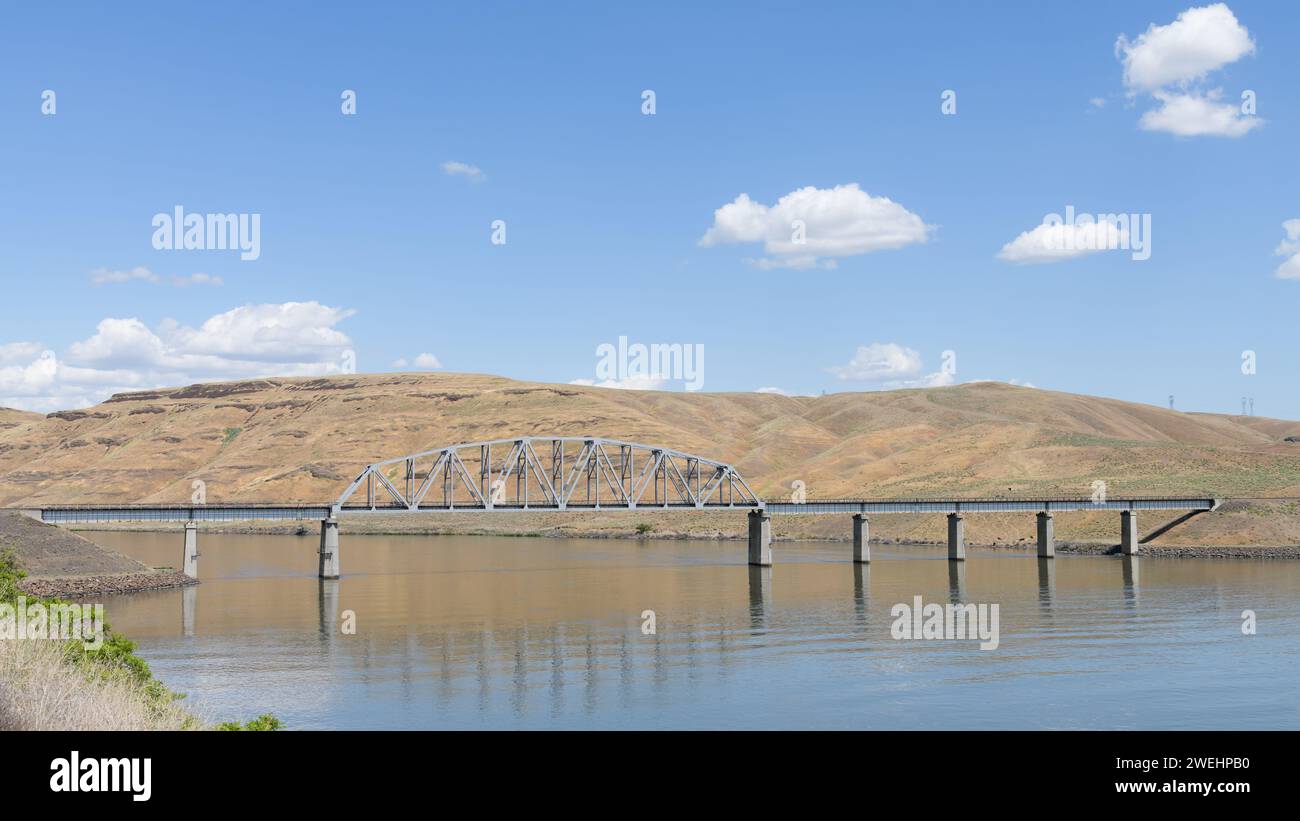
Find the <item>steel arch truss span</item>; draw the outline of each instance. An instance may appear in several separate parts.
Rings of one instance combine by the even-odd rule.
[[[334,503],[334,511],[554,510],[652,507],[675,508],[762,508],[762,503],[731,465],[667,448],[608,439],[580,437],[525,437],[455,445],[369,464]],[[364,487],[363,502],[348,501]]]

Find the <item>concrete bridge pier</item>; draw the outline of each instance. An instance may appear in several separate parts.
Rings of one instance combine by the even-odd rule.
[[[767,625],[767,610],[772,600],[772,571],[770,567],[749,566],[748,570],[749,590],[749,606],[751,622],[751,629],[757,630],[764,629]]]
[[[863,514],[854,514],[853,519],[853,559],[855,563],[865,564],[870,562],[869,534],[869,519]]]
[[[319,554],[319,579],[339,579],[339,546],[338,523],[337,519],[330,518],[321,521],[321,530]]]
[[[326,579],[322,578],[319,582],[318,600],[319,618],[319,633],[321,638],[328,646],[332,646],[340,629],[339,612],[339,588],[340,582],[336,579]]]
[[[1121,551],[1123,555],[1130,556],[1138,555],[1140,548],[1137,527],[1136,512],[1131,510],[1121,511]]]
[[[860,625],[866,625],[869,619],[868,600],[868,592],[870,576],[870,568],[868,563],[855,563],[853,567],[854,579],[854,594],[855,618]]]
[[[947,566],[948,571],[949,593],[950,602],[954,604],[961,604],[966,602],[966,566],[964,562],[950,562]]]
[[[966,557],[966,548],[964,538],[964,517],[959,513],[952,513],[947,516],[948,532],[948,557],[950,561],[964,561]]]
[[[772,565],[771,540],[771,522],[770,515],[764,510],[753,510],[748,515],[748,563],[752,566],[768,567]]]
[[[1135,607],[1140,603],[1140,568],[1141,558],[1137,556],[1125,556],[1120,558],[1122,563],[1122,579],[1126,606]]]
[[[196,604],[197,600],[197,586],[187,586],[182,588],[181,597],[182,621],[182,633],[184,637],[189,638],[193,637],[195,632]]]
[[[197,578],[197,561],[198,557],[197,536],[197,522],[189,521],[185,524],[184,537],[183,560],[183,571],[186,576],[192,578]]]
[[[1037,560],[1038,568],[1039,596],[1040,605],[1046,608],[1050,608],[1055,597],[1055,586],[1056,569],[1055,562],[1041,558]]]
[[[1054,521],[1053,514],[1049,512],[1040,512],[1036,515],[1037,535],[1037,554],[1039,558],[1054,558],[1055,553],[1054,536]]]

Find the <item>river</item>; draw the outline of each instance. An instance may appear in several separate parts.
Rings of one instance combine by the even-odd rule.
[[[795,728],[930,729],[1071,728],[1300,728],[1300,562],[1079,556],[1040,560],[1030,553],[971,550],[967,562],[949,564],[942,548],[874,546],[871,565],[853,565],[847,543],[775,543],[775,567],[750,569],[743,542],[350,535],[342,536],[342,579],[328,583],[316,579],[317,537],[200,535],[199,587],[107,598],[111,626],[136,640],[155,674],[211,720],[245,719],[271,711],[291,729]],[[998,604],[998,647],[982,650],[977,639],[896,640],[894,606],[924,602]],[[180,533],[95,533],[91,538],[154,565],[179,565],[182,539]],[[1256,633],[1242,634],[1245,610],[1255,612]]]

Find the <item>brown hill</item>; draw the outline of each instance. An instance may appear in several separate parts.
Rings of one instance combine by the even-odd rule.
[[[136,560],[93,543],[75,533],[31,519],[19,513],[0,511],[0,552],[12,549],[22,568],[33,578],[104,575],[143,574],[152,572],[151,568]]]
[[[595,435],[666,445],[733,462],[762,496],[784,497],[795,479],[806,482],[809,498],[1035,494],[1089,495],[1093,479],[1106,480],[1110,493],[1211,494],[1222,496],[1300,496],[1300,445],[1283,441],[1300,433],[1300,422],[1176,412],[1157,407],[988,382],[933,389],[791,397],[768,394],[643,392],[521,382],[490,376],[457,374],[388,374],[314,378],[279,378],[120,394],[93,408],[40,416],[9,411],[0,416],[0,507],[48,503],[186,502],[196,479],[206,484],[207,501],[330,502],[367,462],[452,443],[518,435]]]
[[[7,430],[17,427],[24,424],[37,421],[43,418],[40,414],[23,411],[5,407],[0,407],[0,431]]]

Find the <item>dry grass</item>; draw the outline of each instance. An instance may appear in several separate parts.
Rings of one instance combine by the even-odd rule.
[[[64,642],[39,640],[0,640],[0,731],[13,730],[162,730],[199,729],[199,721],[175,703],[160,704],[136,681],[124,671],[70,662],[66,656]]]
[[[1181,412],[1141,404],[991,383],[970,383],[942,388],[790,397],[767,394],[616,390],[522,382],[477,374],[400,374],[250,380],[123,394],[92,408],[43,416],[15,416],[0,432],[0,507],[53,503],[190,502],[196,480],[203,480],[208,502],[322,502],[335,498],[364,465],[380,459],[454,443],[530,434],[598,435],[668,445],[735,463],[756,493],[772,498],[788,497],[793,481],[804,481],[810,499],[854,497],[903,498],[922,496],[1091,496],[1093,480],[1105,480],[1110,495],[1213,495],[1228,498],[1300,496],[1300,444],[1284,441],[1300,434],[1300,422]],[[1294,543],[1300,524],[1271,507],[1258,510],[1275,518],[1262,530],[1244,517],[1202,517],[1196,524],[1210,544]],[[1058,538],[1089,538],[1085,530],[1066,532],[1058,523]],[[651,523],[663,534],[673,525],[658,515]],[[480,526],[463,518],[458,528]]]

